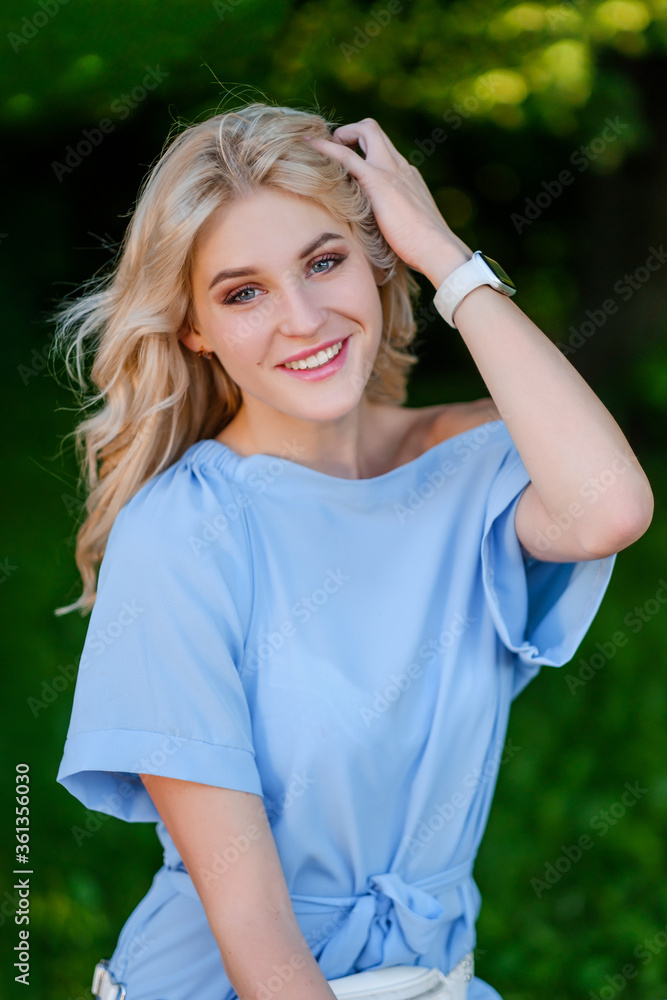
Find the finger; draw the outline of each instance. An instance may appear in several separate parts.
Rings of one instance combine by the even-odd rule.
[[[391,174],[409,180],[418,172],[398,151],[384,131],[374,119],[369,118],[362,121],[341,127],[334,132],[333,139],[343,142],[358,142],[364,150],[367,160]]]
[[[308,140],[309,144],[325,155],[329,155],[340,163],[347,171],[360,180],[368,176],[368,172],[372,169],[372,165],[368,163],[348,146],[341,143],[335,143],[333,140],[313,137]]]
[[[367,160],[373,153],[383,161],[381,165],[385,166],[394,161],[390,151],[386,136],[376,121],[370,118],[338,127],[333,133],[332,140],[347,145],[353,145],[358,144]]]
[[[333,140],[346,144],[358,143],[364,153],[367,160],[371,158],[375,164],[384,168],[398,167],[401,172],[408,166],[407,160],[398,152],[389,138],[376,120],[371,118],[367,118],[355,123],[351,123],[340,127],[335,130],[332,136]]]

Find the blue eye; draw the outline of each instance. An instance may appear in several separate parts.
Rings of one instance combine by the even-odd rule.
[[[331,270],[333,270],[333,267],[345,259],[345,256],[340,254],[328,254],[328,255],[321,257],[312,264],[313,268],[320,264],[326,264],[330,263],[333,265],[324,270],[314,272],[317,273],[326,273]]]
[[[224,304],[240,302],[240,303],[253,301],[256,296],[253,295],[252,298],[241,298],[242,295],[247,292],[255,292],[256,288],[253,286],[246,286],[231,294],[223,300]]]
[[[340,264],[341,260],[345,259],[342,254],[329,254],[325,257],[322,257],[313,264],[313,270],[321,264],[329,264],[332,266],[324,268],[320,271],[315,271],[315,274],[326,274],[327,271],[333,271],[336,264]]]
[[[309,265],[313,274],[325,274],[332,270],[346,259],[346,254],[329,253],[318,258]],[[254,294],[250,297],[242,297],[246,293],[253,292],[257,292],[257,286],[247,285],[229,294],[229,295],[222,300],[223,304],[241,304],[251,302],[258,296]],[[320,265],[331,265],[319,270],[313,270]]]

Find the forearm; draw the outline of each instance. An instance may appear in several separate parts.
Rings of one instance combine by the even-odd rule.
[[[219,949],[224,969],[240,1000],[336,1000],[304,937],[297,921],[262,797],[253,793],[162,776],[141,773],[141,777],[182,858],[204,907],[210,928]],[[235,861],[225,860],[230,845],[235,850]]]
[[[334,1000],[335,996],[312,953],[293,915],[280,908],[264,908],[259,912],[238,906],[229,921],[216,921],[215,933],[225,971],[240,1000],[281,1000]]]
[[[459,335],[463,338],[512,437],[542,503],[549,511],[565,512],[571,503],[588,499],[587,509],[576,524],[581,544],[591,551],[607,547],[609,540],[643,532],[653,513],[653,496],[648,480],[617,422],[581,376],[543,332],[523,312],[513,300],[484,285],[470,292],[456,309],[455,318]],[[444,244],[427,275],[437,289],[448,274],[473,254],[461,252],[460,245]]]

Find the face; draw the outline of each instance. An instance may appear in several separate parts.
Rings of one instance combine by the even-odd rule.
[[[345,415],[359,403],[379,349],[382,327],[382,312],[377,283],[382,275],[372,268],[348,225],[311,200],[273,189],[261,188],[252,195],[223,207],[214,214],[201,232],[194,253],[192,273],[194,329],[181,337],[188,347],[213,352],[242,391],[244,406],[264,404],[292,417],[308,420],[331,420]],[[338,354],[322,367],[290,370],[284,362],[316,354],[330,344]]]

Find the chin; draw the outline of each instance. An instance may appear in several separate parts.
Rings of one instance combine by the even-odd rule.
[[[363,393],[349,392],[347,393],[336,393],[326,398],[315,399],[315,392],[311,400],[303,400],[303,404],[295,408],[293,399],[286,401],[284,406],[274,406],[288,416],[303,420],[309,420],[325,422],[339,419],[348,415],[360,403]],[[314,383],[313,388],[318,384]]]

